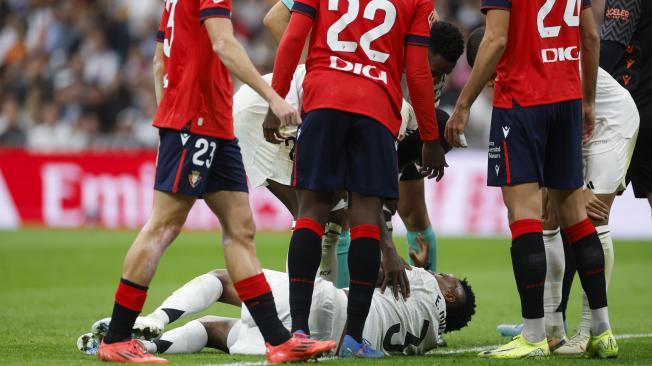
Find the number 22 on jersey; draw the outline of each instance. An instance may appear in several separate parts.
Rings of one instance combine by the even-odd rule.
[[[362,13],[362,18],[373,21],[378,11],[382,11],[384,15],[383,22],[360,35],[359,40],[341,40],[340,35],[346,28],[358,19],[360,12],[360,0],[328,0],[328,11],[339,11],[340,2],[348,1],[348,10],[327,29],[327,44],[333,53],[354,53],[359,46],[368,59],[374,62],[385,63],[390,58],[390,53],[372,49],[372,43],[390,32],[396,21],[397,11],[395,6],[388,0],[371,0],[365,7]],[[387,74],[383,71],[379,72],[375,66],[352,62],[341,59],[336,55],[332,55],[330,67],[338,70],[352,72],[376,80],[382,81],[387,85]]]

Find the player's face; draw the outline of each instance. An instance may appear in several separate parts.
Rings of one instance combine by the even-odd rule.
[[[441,291],[443,295],[448,306],[453,306],[453,307],[457,304],[463,304],[466,300],[466,295],[463,289],[459,280],[454,275],[443,273],[432,273],[438,282]]]
[[[435,54],[429,51],[429,64],[431,72],[432,77],[435,84],[438,84],[443,76],[448,74],[452,72],[456,64],[448,61],[442,56],[439,54]]]

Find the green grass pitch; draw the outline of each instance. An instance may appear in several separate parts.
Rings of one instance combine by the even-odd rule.
[[[121,268],[122,258],[136,233],[125,231],[88,230],[72,231],[30,229],[12,232],[0,232],[0,364],[57,365],[98,364],[97,360],[78,351],[75,346],[76,339],[81,333],[88,332],[93,321],[110,314],[115,289]],[[445,352],[421,357],[397,357],[368,362],[387,364],[404,363],[411,365],[484,365],[507,363],[511,365],[524,363],[589,365],[598,364],[652,364],[652,262],[652,242],[617,241],[615,245],[616,259],[615,270],[609,294],[611,320],[615,333],[639,336],[620,340],[620,357],[615,361],[600,361],[569,357],[554,357],[544,360],[508,361],[479,360],[469,348],[498,344],[503,341],[494,328],[498,323],[519,321],[518,300],[511,271],[507,239],[451,239],[441,238],[439,242],[439,270],[468,277],[477,295],[478,309],[470,327],[446,337],[450,347],[436,352]],[[184,232],[162,260],[150,290],[145,312],[151,311],[173,290],[198,274],[223,266],[218,233]],[[258,253],[264,267],[283,270],[289,234],[260,233],[257,237]],[[209,350],[193,355],[172,355],[167,358],[175,365],[211,365],[242,362],[260,362],[264,358],[232,356]],[[579,281],[575,281],[569,314],[569,329],[574,329],[579,316]],[[239,309],[215,304],[208,312],[228,316],[238,316]],[[401,252],[405,252],[405,240],[399,236],[396,240]],[[333,360],[326,364],[359,364],[359,360],[346,362]]]

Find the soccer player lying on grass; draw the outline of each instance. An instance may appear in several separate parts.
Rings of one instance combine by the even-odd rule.
[[[255,323],[238,297],[226,270],[218,269],[193,279],[177,290],[152,313],[138,319],[134,328],[134,336],[148,339],[141,342],[150,353],[196,353],[206,347],[215,348],[231,354],[263,355],[265,351],[264,341]],[[437,347],[437,335],[443,330],[450,332],[466,327],[475,312],[475,296],[468,283],[451,275],[432,273],[417,267],[405,270],[411,286],[411,298],[397,300],[390,294],[376,289],[373,295],[371,310],[364,329],[364,336],[376,350],[380,350],[386,355],[395,354],[416,355],[425,353]],[[337,288],[330,282],[317,277],[313,296],[316,306],[311,308],[309,321],[312,337],[319,339],[341,339],[346,318],[347,290]],[[280,318],[286,327],[290,327],[288,292],[288,274],[270,270],[264,270],[276,299]],[[205,310],[217,301],[242,308],[240,319],[215,316],[206,316],[189,322],[183,326],[163,333],[163,328],[176,320]],[[80,349],[91,354],[106,328],[110,318],[105,318],[93,324],[93,332],[80,337]],[[427,260],[422,257],[418,262]]]
[[[611,205],[616,195],[625,189],[625,176],[634,146],[639,124],[639,117],[632,97],[604,70],[598,69],[595,94],[595,113],[596,127],[594,133],[582,146],[585,188],[583,192],[587,213],[597,231],[602,250],[594,255],[594,261],[604,255],[604,291],[608,285],[613,264],[613,246],[607,226]],[[583,316],[579,333],[571,342],[567,342],[563,314],[565,310],[572,279],[575,273],[576,261],[573,248],[562,240],[557,219],[550,197],[551,193],[547,189],[543,189],[543,235],[546,269],[543,290],[544,330],[547,341],[546,347],[554,354],[580,354],[584,353],[591,334],[595,335],[595,323],[591,319],[591,311],[585,294]],[[588,354],[603,357],[614,357],[617,353],[617,347],[611,337],[604,340],[591,339],[593,351],[589,350]],[[467,55],[470,66],[474,66],[485,32],[484,27],[471,32],[467,46]],[[502,334],[516,336],[523,331],[523,325],[500,325],[499,330]],[[564,276],[564,266],[571,266],[570,275]],[[616,350],[611,353],[603,352],[602,348]],[[586,269],[579,274],[586,276]]]
[[[625,178],[634,149],[640,120],[635,102],[630,93],[603,69],[599,69],[597,82],[595,107],[596,115],[596,128],[591,140],[583,145],[584,172],[586,209],[598,233],[605,257],[605,278],[608,287],[612,272],[614,259],[613,244],[608,226],[610,210],[616,195],[625,191]],[[584,354],[590,336],[591,314],[586,296],[583,294],[582,319],[576,335],[567,341],[564,323],[564,315],[575,270],[572,251],[567,241],[563,241],[556,215],[544,189],[545,214],[543,222],[547,269],[544,291],[544,306],[547,338],[552,352],[560,354]],[[473,66],[479,45],[484,34],[484,28],[479,28],[471,33],[467,45],[467,55],[469,64]],[[521,325],[505,325],[500,327],[501,333],[512,336],[520,333]],[[569,271],[564,275],[566,265]]]

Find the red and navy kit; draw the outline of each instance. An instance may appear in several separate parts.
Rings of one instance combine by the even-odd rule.
[[[168,129],[159,129],[160,142],[158,151],[155,184],[156,190],[178,194],[201,197],[206,194],[221,191],[227,191],[248,192],[247,179],[237,139],[221,139],[193,134],[186,130],[179,131]]]
[[[160,141],[157,159],[155,190],[199,197],[217,191],[238,191],[247,192],[247,181],[240,150],[233,131],[232,102],[233,84],[228,71],[214,51],[203,21],[212,17],[231,17],[231,0],[166,0],[157,38],[163,44],[165,71],[163,83],[164,91],[153,124],[159,128]]]
[[[380,0],[303,0],[294,2],[293,13],[288,32],[312,30],[309,47],[310,51],[306,63],[307,74],[303,84],[303,112],[326,108],[364,115],[372,118],[381,123],[396,136],[401,124],[400,112],[402,103],[401,77],[405,69],[406,46],[413,45],[427,47],[434,7],[432,0],[408,0],[400,1]],[[275,67],[272,86],[282,95],[287,93],[294,66],[298,60],[287,60],[287,55],[295,52],[286,52],[282,41],[276,63],[291,67]],[[429,104],[430,116],[421,116],[420,122],[423,126],[421,132],[424,139],[431,140],[439,137],[432,106],[434,102]]]
[[[510,108],[515,104],[525,107],[583,98],[579,72],[580,37],[579,22],[579,15],[582,9],[590,7],[590,0],[482,0],[482,12],[492,9],[500,9],[510,11],[510,20],[507,46],[496,70],[496,74],[493,106],[503,108]]]
[[[580,15],[582,11],[590,11],[590,0],[482,0],[482,12],[498,9],[510,11],[510,21],[506,48],[497,68],[496,75],[488,157],[488,186],[505,186],[537,182],[542,186],[555,189],[576,189],[583,186],[582,167],[582,85],[579,72],[580,36]]]
[[[412,99],[423,140],[434,140],[439,136],[434,111],[434,91],[427,58],[427,49],[433,12],[433,0],[406,0],[402,1],[378,0],[301,0],[294,3],[290,23],[279,48],[275,65],[272,87],[282,96],[286,95],[307,34],[312,30],[306,68],[307,72],[303,85],[303,110],[305,114],[298,132],[294,158],[293,186],[303,189],[332,191],[343,189],[367,195],[393,199],[398,198],[397,165],[395,138],[400,128],[402,99],[401,76],[406,69],[410,89],[415,94]]]
[[[158,107],[153,123],[155,127],[179,130],[189,127],[191,133],[229,140],[234,138],[232,108],[233,83],[227,69],[213,50],[208,34],[203,25],[203,21],[212,17],[231,17],[231,0],[214,1],[210,0],[166,0],[157,38],[163,44],[165,68],[164,87],[164,95]]]

